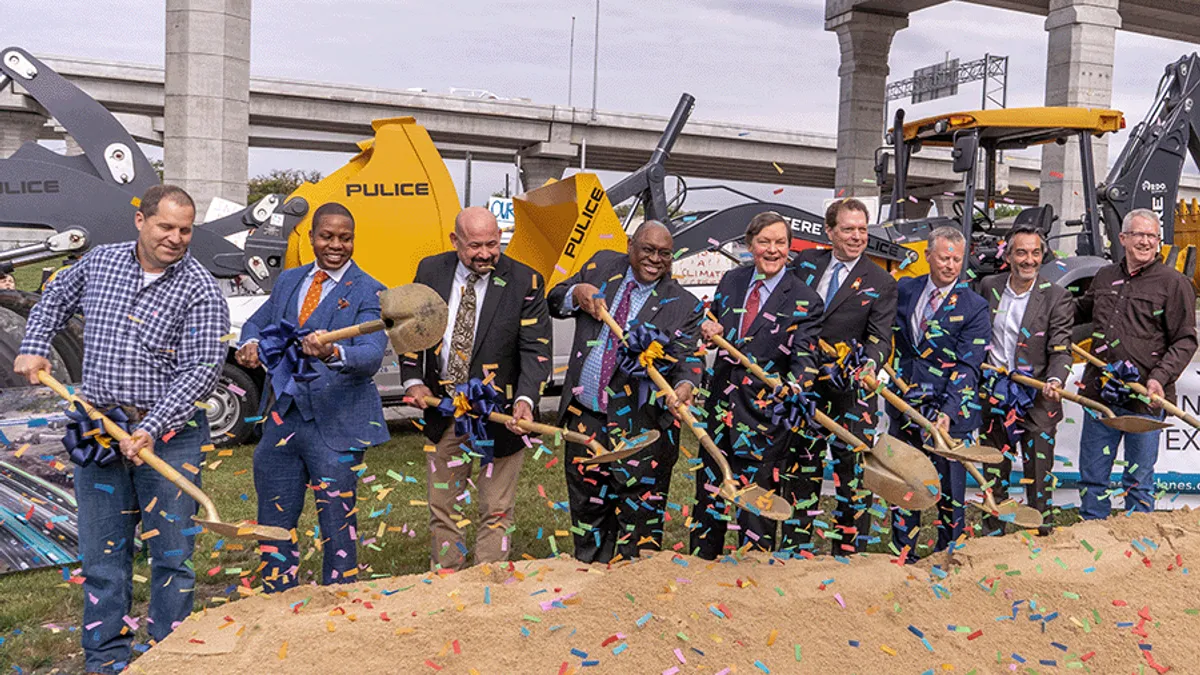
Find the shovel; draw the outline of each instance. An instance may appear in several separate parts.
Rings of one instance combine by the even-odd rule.
[[[958,439],[951,439],[943,444],[936,444],[931,450],[937,454],[960,461],[990,464],[1002,461],[1003,453],[1000,449],[989,446],[978,445],[968,446]],[[902,393],[907,393],[911,386],[898,376],[890,365],[884,364],[883,368]],[[904,408],[888,398],[892,404],[903,412]],[[919,419],[910,417],[920,424]],[[908,408],[915,411],[909,404]]]
[[[997,505],[991,489],[971,459],[960,458],[971,450],[962,443],[951,438],[899,396],[885,387],[881,387],[873,376],[863,374],[861,379],[867,387],[882,394],[888,402],[927,431],[934,441],[933,451],[943,456],[958,460],[984,490],[984,504],[970,503],[1005,522],[1011,522],[1023,528],[1037,528],[1043,525],[1043,515],[1036,510],[1010,499]],[[987,463],[997,463],[1003,459],[1003,454],[998,449],[975,445],[985,450],[977,454],[988,456]],[[901,388],[908,388],[885,363],[885,368]],[[836,350],[821,340],[821,348],[828,353],[836,354]]]
[[[1170,426],[1164,422],[1144,417],[1127,415],[1117,416],[1111,409],[1099,402],[1070,391],[1056,387],[1062,398],[1072,401],[1082,406],[1095,410],[1101,414],[1100,422],[1111,428],[1124,432],[1139,433],[1166,428]],[[993,370],[1006,375],[1016,382],[1039,390],[1043,389],[1045,382],[1017,373],[1010,373],[1005,369],[996,367],[985,363],[982,367],[987,370]]]
[[[785,499],[755,484],[740,487],[734,478],[727,459],[689,409],[687,405],[680,402],[676,409],[679,415],[691,428],[705,450],[717,464],[722,474],[721,495],[739,508],[748,510],[770,519],[783,521],[792,517],[792,507]],[[664,396],[674,391],[651,363],[646,369],[650,378]],[[618,339],[624,341],[624,332],[611,316],[605,308],[599,308],[600,317]]]
[[[422,351],[436,345],[442,338],[448,321],[448,308],[446,302],[431,288],[422,284],[413,283],[385,290],[380,294],[381,318],[321,334],[317,339],[322,345],[380,331],[386,331],[390,343],[397,354]]]
[[[194,521],[219,536],[271,541],[290,540],[292,536],[290,531],[280,527],[260,525],[249,522],[229,523],[221,521],[213,501],[197,486],[169,464],[153,453],[152,449],[142,448],[137,455],[140,459],[169,480],[203,507],[205,518],[193,516]],[[62,384],[45,371],[39,371],[38,375],[41,382],[70,403],[79,403],[91,419],[102,422],[108,435],[119,443],[130,435],[86,401],[74,395]]]
[[[1168,413],[1196,429],[1200,429],[1200,420],[1187,413],[1170,401],[1156,394],[1151,394],[1145,386],[1137,382],[1122,382],[1133,391],[1148,398],[1154,403],[1156,403]],[[1108,364],[1073,342],[1070,346],[1074,353],[1101,369],[1105,368]],[[1147,422],[1154,421],[1147,418]],[[1156,428],[1165,428],[1166,425]],[[1154,428],[1144,430],[1154,430]]]
[[[579,464],[589,465],[612,462],[628,457],[657,441],[660,435],[657,429],[645,432],[633,438],[622,439],[616,448],[610,451],[594,438],[571,430],[531,421],[522,420],[517,423],[519,428],[526,432],[550,436],[561,435],[566,441],[586,446],[594,453],[592,457],[577,460]],[[490,421],[503,424],[513,419],[510,415],[494,412],[487,415]],[[442,401],[436,397],[427,396],[423,398],[429,406],[438,406]]]
[[[878,437],[873,448],[818,409],[814,411],[814,420],[856,451],[867,451],[864,466],[864,487],[891,503],[915,510],[921,510],[934,505],[939,497],[939,479],[935,468],[927,456],[915,448],[888,434]],[[736,358],[756,377],[774,390],[780,386],[780,380],[767,372],[721,336],[713,335],[712,342]],[[709,314],[710,319],[717,320]]]

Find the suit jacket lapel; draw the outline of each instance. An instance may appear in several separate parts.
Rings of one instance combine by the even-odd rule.
[[[311,263],[300,268],[300,273],[294,277],[295,281],[286,286],[280,286],[279,291],[283,294],[284,304],[278,309],[282,310],[278,318],[280,320],[288,320],[294,323],[298,323],[299,303],[298,292],[300,287],[304,282],[315,263]]]
[[[488,281],[473,342],[472,365],[481,352],[480,347],[484,342],[495,313],[509,282],[508,274],[511,270],[511,265],[507,259],[501,256]]]
[[[433,287],[445,301],[449,302],[452,293],[454,288],[454,281],[458,263],[458,259],[456,254],[452,252],[446,256],[444,271],[438,275]],[[451,322],[455,321],[455,317],[450,317]]]
[[[785,273],[780,278],[774,289],[760,308],[758,314],[752,323],[746,337],[754,335],[765,325],[769,324],[779,326],[778,316],[785,300],[791,295],[793,283],[799,283],[799,280],[793,280],[794,275]],[[768,314],[772,317],[771,321],[766,318]]]
[[[817,256],[814,262],[815,268],[812,273],[813,282],[811,286],[814,291],[818,288],[821,279],[832,260],[832,250],[822,250]]]
[[[733,310],[739,310],[744,307],[745,301],[749,288],[749,278],[753,276],[754,267],[740,267],[728,273],[733,276],[730,284],[733,288],[732,293],[723,299],[722,304],[724,311],[717,317],[723,328],[723,335],[728,336],[732,333],[736,338],[739,332],[743,314]],[[749,270],[749,276],[742,270]]]
[[[912,327],[912,319],[916,310],[916,306],[919,301],[925,286],[928,282],[928,274],[917,278],[921,280],[903,306],[901,316],[904,317],[900,322],[902,334],[905,336],[909,344],[916,348],[924,337],[914,335]]]
[[[855,272],[864,264],[864,260],[861,255],[854,267],[847,270],[845,280],[843,281],[834,295],[826,305],[824,311],[827,313],[831,312],[849,297],[857,292],[855,284],[861,285],[861,280],[863,276],[861,272]],[[865,263],[873,264],[869,260]]]
[[[1008,285],[1008,276],[1006,273],[1002,278],[998,287],[990,288],[983,287],[984,294],[989,304],[992,319],[994,320],[999,308],[1000,300],[1003,293],[1003,289]]]

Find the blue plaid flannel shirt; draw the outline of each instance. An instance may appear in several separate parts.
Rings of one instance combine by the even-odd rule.
[[[208,397],[217,382],[227,348],[220,340],[230,329],[229,308],[213,276],[188,254],[161,276],[143,289],[143,272],[137,260],[134,242],[98,246],[56,276],[30,314],[19,353],[49,357],[51,340],[75,313],[82,312],[84,319],[83,397],[101,409],[122,404],[149,411],[137,427],[157,439],[167,432],[182,428],[196,413],[196,403]]]

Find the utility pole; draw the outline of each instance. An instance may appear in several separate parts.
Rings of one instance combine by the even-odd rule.
[[[568,99],[568,107],[573,107],[573,73],[574,51],[576,17],[572,15],[571,20],[570,45],[569,50]]]
[[[596,120],[597,104],[598,76],[599,29],[600,11],[600,0],[596,0],[595,34],[594,55],[593,82],[593,91],[591,117],[592,122]]]
[[[465,156],[465,174],[464,185],[463,208],[471,206],[472,172],[472,155],[471,151],[466,151]]]

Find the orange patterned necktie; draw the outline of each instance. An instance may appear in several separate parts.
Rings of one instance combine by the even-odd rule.
[[[299,314],[299,326],[303,326],[308,319],[318,306],[321,298],[322,286],[324,282],[330,276],[323,270],[318,270],[314,276],[311,284],[308,289]]]

